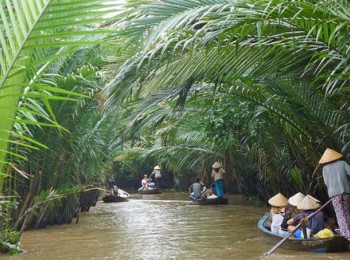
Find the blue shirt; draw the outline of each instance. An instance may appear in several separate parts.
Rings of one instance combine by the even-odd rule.
[[[306,227],[310,229],[312,234],[315,234],[324,229],[324,213],[321,211],[320,211],[310,219],[309,219],[307,224]],[[301,213],[300,213],[293,218],[293,222],[296,224],[299,224],[300,220],[303,218],[308,216],[314,212],[316,210],[308,210]]]

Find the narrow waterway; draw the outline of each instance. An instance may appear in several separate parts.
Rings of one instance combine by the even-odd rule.
[[[142,259],[261,259],[350,259],[350,253],[334,254],[321,254],[290,251],[279,249],[269,256],[261,256],[264,252],[270,249],[273,245],[266,244],[257,230],[257,221],[268,209],[244,204],[240,196],[232,196],[228,205],[206,206],[191,205],[186,194],[176,193],[167,193],[156,195],[133,195],[128,202],[112,203],[106,203],[100,202],[88,212],[82,214],[78,224],[49,227],[44,229],[25,232],[22,239],[21,247],[29,252],[21,255],[4,257],[4,259],[16,260],[29,259],[33,260],[48,259],[130,259],[134,260]]]

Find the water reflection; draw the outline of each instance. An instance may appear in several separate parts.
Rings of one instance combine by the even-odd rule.
[[[82,215],[78,224],[51,227],[41,230],[25,232],[21,246],[29,252],[23,255],[8,257],[6,259],[128,259],[253,259],[298,259],[302,258],[323,259],[350,259],[350,254],[321,254],[296,252],[279,249],[269,257],[261,257],[262,253],[273,247],[264,242],[259,235],[256,225],[259,217],[267,210],[263,208],[240,205],[240,197],[230,197],[230,205],[206,206],[190,205],[186,194],[172,194],[142,195],[135,195],[127,202],[105,204],[100,202],[87,213]]]

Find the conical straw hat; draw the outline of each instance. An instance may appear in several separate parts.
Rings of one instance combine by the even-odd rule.
[[[329,148],[327,148],[321,158],[319,162],[319,164],[322,164],[334,161],[341,158],[343,155],[340,153],[333,150]]]
[[[158,165],[154,167],[154,170],[160,170],[161,169]]]
[[[221,163],[217,162],[215,162],[212,166],[212,168],[216,168],[214,169],[221,168],[222,167]]]
[[[316,199],[309,195],[306,195],[304,199],[298,204],[297,209],[302,210],[311,210],[319,208],[321,205],[320,203],[315,200]]]
[[[300,202],[305,198],[305,195],[303,193],[299,192],[297,193],[288,199],[289,204],[290,204],[297,207]]]
[[[277,194],[269,199],[268,202],[271,205],[277,207],[284,207],[288,205],[288,201],[286,197],[280,193]]]
[[[309,197],[319,203],[320,203],[320,200],[319,200],[314,197],[310,195],[308,195]]]

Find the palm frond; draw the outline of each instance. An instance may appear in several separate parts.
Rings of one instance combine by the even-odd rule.
[[[92,32],[96,28],[99,35],[110,35],[110,30],[104,31],[100,24],[108,21],[119,5],[114,3],[98,0],[66,0],[62,1],[56,0],[15,0],[13,1],[0,1],[1,24],[0,37],[1,46],[0,55],[0,99],[2,100],[0,108],[1,113],[0,128],[0,161],[4,163],[6,157],[12,128],[14,123],[21,124],[30,124],[53,126],[58,126],[49,101],[49,99],[63,99],[50,93],[63,93],[56,87],[48,86],[42,77],[53,62],[72,52],[77,47],[99,44],[103,42],[101,37],[97,39]],[[25,116],[31,120],[15,119],[22,106],[23,100],[29,96],[40,98],[48,113],[41,113],[42,117],[47,119],[49,113],[52,124],[40,123],[29,116],[38,112],[37,108],[32,112],[27,111]],[[37,94],[29,93],[30,88],[35,89]],[[3,172],[4,164],[0,162],[0,172]],[[31,109],[35,107],[29,105],[24,109]],[[0,176],[0,191],[2,180]]]

